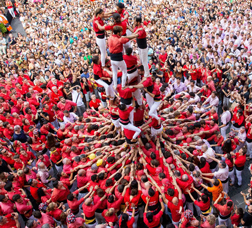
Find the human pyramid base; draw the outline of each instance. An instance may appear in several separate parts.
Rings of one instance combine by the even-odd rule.
[[[57,2],[50,0],[45,3],[40,1],[17,3],[14,8],[9,0],[6,4],[10,15],[21,20],[28,36],[9,34],[8,41],[0,36],[0,170],[0,228],[33,228],[135,228],[139,227],[154,228],[211,228],[252,227],[252,205],[251,182],[247,193],[241,193],[247,208],[237,207],[229,195],[232,189],[246,189],[243,178],[247,164],[252,158],[252,130],[251,93],[252,57],[250,52],[252,48],[251,33],[244,33],[251,28],[251,3],[238,0],[232,3],[211,2],[203,1],[196,5],[194,0],[182,3],[178,1],[148,3],[149,1],[118,3],[114,6],[111,2],[63,1]]]

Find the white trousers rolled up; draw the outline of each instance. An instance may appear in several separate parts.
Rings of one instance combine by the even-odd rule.
[[[126,64],[124,60],[120,61],[117,61],[111,60],[111,64],[113,73],[113,82],[115,89],[117,86],[117,79],[118,67],[122,72],[122,83],[121,81],[122,87],[126,87],[125,86],[127,75],[127,68]]]
[[[126,125],[124,125],[120,123],[120,124],[122,128],[122,129],[126,129],[130,130],[135,131],[134,136],[133,134],[133,139],[136,139],[141,132],[141,131],[137,126],[136,128],[133,124],[129,123]]]
[[[104,87],[105,91],[107,96],[113,97],[115,96],[114,93],[113,83],[112,83],[109,85],[101,79],[99,79],[94,81],[98,82],[96,83]]]
[[[162,101],[154,101],[151,107],[149,112],[149,116],[150,116],[156,119],[157,120],[161,119],[159,118],[157,113],[157,109],[159,106],[161,102]]]
[[[224,138],[225,141],[227,137],[226,136],[227,133],[226,132],[228,128],[229,124],[228,125],[221,128],[221,134]]]
[[[138,89],[134,92],[133,93],[133,94],[135,98],[137,101],[138,105],[142,105],[142,95],[140,89]]]
[[[242,185],[242,174],[243,170],[240,170],[240,171],[236,169],[236,173],[238,184],[238,185]]]
[[[149,104],[149,108],[150,110],[154,102],[153,96],[152,98],[148,93],[144,94],[146,95],[146,99],[148,106]]]
[[[229,172],[229,177],[233,185],[235,182],[235,176],[234,167],[233,170]]]
[[[144,68],[144,75],[145,77],[149,77],[150,76],[148,64],[148,48],[143,49],[139,48],[138,47],[139,55],[140,59]]]
[[[99,47],[101,54],[101,62],[103,68],[105,66],[106,52],[106,42],[105,38],[97,38],[96,36],[96,42]]]

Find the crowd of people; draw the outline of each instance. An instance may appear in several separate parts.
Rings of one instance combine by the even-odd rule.
[[[26,33],[15,36],[10,32],[7,37],[0,36],[0,227],[35,228],[106,228],[135,228],[139,227],[156,228],[211,228],[252,227],[252,182],[244,189],[243,170],[248,167],[252,158],[252,102],[251,89],[252,71],[251,2],[242,0],[228,1],[153,1],[149,0],[141,1],[67,1],[35,1],[15,2],[15,7],[8,1],[9,14],[20,19]],[[237,207],[229,195],[229,187],[247,190],[242,192],[245,207]]]

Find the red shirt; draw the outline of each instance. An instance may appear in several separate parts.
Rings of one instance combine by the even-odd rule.
[[[90,108],[94,107],[94,109],[97,109],[100,105],[101,101],[98,99],[97,98],[95,102],[92,101],[92,99],[89,103]]]
[[[121,21],[123,22],[116,23],[113,25],[112,26],[110,25],[105,26],[105,30],[112,30],[113,32],[113,28],[116,26],[118,26],[122,27],[123,31],[122,29],[122,36],[125,36],[126,34],[127,26],[127,22],[125,21]]]
[[[123,52],[123,44],[127,43],[130,40],[127,38],[121,37],[117,35],[113,34],[115,35],[110,36],[108,40],[109,52],[112,54],[120,53]]]
[[[135,218],[134,217],[130,217],[132,218],[126,222],[128,223],[126,223],[128,228],[133,228],[133,225],[135,221]],[[119,222],[119,227],[121,227],[122,221],[122,217],[120,217]]]
[[[153,216],[153,221],[150,223],[147,218],[146,215],[148,213],[144,213],[144,222],[149,228],[153,228],[159,226],[161,221],[161,218],[163,214],[163,211],[159,210],[161,211],[157,212],[159,213]]]
[[[1,228],[17,228],[15,220],[13,219],[11,214],[9,214],[4,217],[7,218],[7,222],[5,224],[1,225]]]
[[[181,206],[182,208],[181,212],[183,212],[184,211],[183,206],[183,202],[182,200],[178,200],[178,202],[177,206],[170,202],[168,202],[168,205],[167,205],[171,212],[172,218],[173,221],[175,222],[179,222],[180,218],[181,218],[181,214],[178,213],[180,209]]]
[[[236,153],[235,156],[236,157],[235,164],[237,167],[243,167],[245,165],[246,159],[246,154],[244,155],[239,155],[239,153]]]
[[[64,182],[63,185],[66,188],[64,189],[60,189],[54,188],[51,198],[52,202],[62,201],[67,200],[67,196],[70,194],[70,190],[69,190],[67,185]]]
[[[94,17],[93,24],[93,28],[96,33],[101,32],[105,33],[103,31],[99,30],[98,25],[96,23],[97,20],[101,26],[104,26],[104,24],[103,20],[99,17]],[[100,34],[95,34],[98,35]]]
[[[125,203],[128,202],[129,204],[128,210],[131,211],[134,209],[131,207],[132,203],[136,206],[134,207],[137,207],[140,199],[141,197],[142,191],[138,191],[138,194],[131,199],[130,198],[130,189],[129,187],[126,191],[126,193],[124,197],[124,201]]]
[[[131,112],[134,108],[131,106],[129,107],[125,110],[123,111],[119,109],[118,109],[120,120],[121,121],[126,124],[130,123],[129,122],[129,117]]]
[[[63,111],[66,110],[70,111],[73,106],[77,106],[77,104],[76,103],[69,100],[66,100],[64,105],[62,102],[59,102],[57,105],[57,106],[59,109]]]

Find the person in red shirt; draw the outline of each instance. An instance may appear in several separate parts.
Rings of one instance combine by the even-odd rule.
[[[90,226],[95,227],[96,223],[95,214],[95,212],[102,202],[106,198],[106,194],[104,194],[104,196],[95,204],[93,204],[92,196],[86,199],[85,200],[82,206],[83,210],[83,212],[85,215],[86,216],[85,223],[86,224]],[[90,192],[92,192],[93,188],[91,185]]]
[[[129,220],[129,216],[127,212],[126,214],[129,205],[127,202],[126,205],[124,212],[120,218],[119,221],[119,228],[133,228],[133,225],[135,221],[135,209],[134,207],[131,215],[131,217]]]
[[[162,197],[160,196],[159,200],[160,198],[161,209],[158,213],[154,214],[153,211],[148,211],[148,208],[150,199],[148,197],[147,199],[144,214],[144,223],[150,228],[152,228],[159,227],[161,223],[161,218],[163,214],[165,207],[164,208],[164,203],[162,201]]]
[[[125,62],[123,59],[123,44],[127,43],[130,40],[135,38],[139,35],[136,33],[140,30],[136,30],[136,32],[129,36],[123,37],[121,37],[123,29],[119,26],[115,26],[113,29],[113,35],[109,37],[108,42],[109,49],[113,74],[113,80],[114,88],[118,87],[117,86],[117,79],[118,67],[122,72],[122,86],[124,89],[125,85],[127,76],[127,67]]]
[[[54,188],[51,198],[52,202],[65,202],[66,204],[67,198],[67,197],[70,193],[70,191],[67,184],[60,181],[57,181],[57,180],[53,182],[53,186]]]
[[[136,141],[136,139],[141,132],[141,129],[140,129],[132,124],[129,119],[130,114],[133,110],[134,108],[131,106],[127,108],[128,107],[124,104],[121,104],[118,106],[119,110],[120,124],[123,129],[127,129],[135,132],[133,136],[133,141]]]
[[[134,28],[134,32],[137,32],[138,36],[137,37],[137,42],[139,54],[141,62],[144,67],[144,75],[145,77],[149,77],[150,73],[148,65],[148,50],[146,37],[146,33],[142,24],[142,17],[138,16],[137,16],[135,20],[135,23],[136,27]]]
[[[95,56],[92,58],[93,66],[93,70],[95,82],[100,86],[104,87],[107,97],[113,98],[114,96],[114,90],[112,85],[112,81],[109,73],[107,72],[105,66],[102,70],[101,62],[99,56]],[[107,75],[109,76],[106,76]]]
[[[244,147],[242,148],[238,151],[239,152],[234,154],[233,152],[229,153],[234,156],[235,156],[234,161],[235,166],[236,170],[236,174],[238,182],[238,186],[241,186],[242,184],[242,174],[246,161],[246,153],[247,151],[245,147]]]
[[[102,8],[97,8],[95,12],[95,16],[93,22],[93,28],[96,34],[96,42],[99,47],[101,54],[101,61],[102,67],[105,67],[106,51],[106,45],[105,34],[104,30],[99,29],[99,26],[104,26],[104,24],[103,19],[108,17],[112,15],[112,13],[105,13]]]
[[[137,61],[138,61],[136,56],[132,55],[133,48],[127,48],[126,51],[126,55],[123,55],[123,58],[126,64],[127,68],[127,74],[128,84],[131,85],[137,85],[140,80],[140,75],[138,74],[137,65]],[[133,94],[139,105],[142,105],[142,99],[141,92],[138,88]]]
[[[66,110],[70,112],[72,111],[75,112],[77,111],[77,105],[76,103],[69,100],[67,100],[62,96],[61,98],[60,96],[60,100],[57,105],[57,106],[61,111],[65,111]]]
[[[4,216],[1,216],[0,219],[0,227],[3,228],[20,228],[20,224],[18,220],[18,213],[10,213],[12,214],[8,214]]]
[[[100,100],[101,99],[97,99],[95,94],[94,93],[91,97],[91,101],[89,103],[90,108],[91,108],[96,111],[97,111],[102,108],[103,108],[103,106]]]

